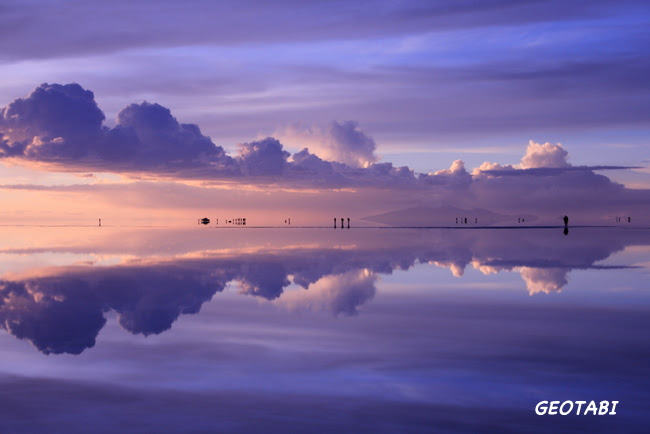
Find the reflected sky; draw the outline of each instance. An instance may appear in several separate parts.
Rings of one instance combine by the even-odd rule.
[[[250,431],[274,424],[278,430],[327,431],[343,427],[348,431],[479,431],[488,425],[514,430],[630,430],[649,419],[644,411],[650,402],[648,358],[650,230],[621,228],[572,228],[567,236],[562,229],[338,229],[222,229],[197,227],[188,230],[157,228],[0,228],[0,345],[4,352],[0,365],[0,403],[0,432],[34,431],[54,424],[64,432],[77,430],[91,414],[105,432],[115,432],[123,423],[147,431]],[[560,422],[534,416],[533,405],[542,400],[620,400],[620,416],[607,418],[564,417]]]

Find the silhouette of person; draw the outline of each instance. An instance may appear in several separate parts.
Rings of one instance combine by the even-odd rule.
[[[569,218],[566,214],[563,218],[564,224],[566,226],[568,226]]]
[[[631,217],[628,217],[628,223],[632,222],[631,221]]]
[[[566,237],[569,233],[569,230],[567,226],[565,226],[563,232]]]
[[[341,228],[344,228],[344,218],[341,218]]]
[[[350,218],[347,218],[347,227],[349,230],[350,226]]]
[[[337,225],[336,227],[336,218],[334,218],[334,227],[336,230]]]

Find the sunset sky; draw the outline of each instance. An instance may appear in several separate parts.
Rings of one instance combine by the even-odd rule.
[[[298,224],[330,224],[332,216],[346,215],[355,219],[412,207],[488,210],[503,215],[533,215],[538,221],[559,223],[558,217],[569,212],[581,223],[613,223],[615,216],[634,216],[635,222],[647,223],[650,216],[650,86],[650,8],[646,1],[442,1],[386,1],[174,2],[9,0],[0,6],[0,103],[0,223],[54,223],[95,224],[99,217],[107,224],[185,224],[205,215],[212,218],[247,216],[253,224],[280,224],[288,216]]]

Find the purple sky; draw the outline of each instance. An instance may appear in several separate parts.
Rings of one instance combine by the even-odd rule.
[[[6,192],[20,183],[22,194],[54,185],[95,190],[100,197],[103,185],[137,178],[174,180],[170,190],[184,189],[192,179],[193,211],[200,207],[198,182],[247,184],[258,188],[313,189],[369,188],[418,190],[410,200],[366,207],[354,215],[360,217],[443,198],[455,206],[517,211],[511,204],[484,199],[521,187],[582,186],[583,192],[567,192],[559,208],[586,194],[605,186],[611,193],[609,200],[626,202],[610,212],[642,215],[648,210],[636,207],[648,194],[628,189],[648,188],[650,96],[647,48],[650,43],[650,7],[643,1],[521,1],[375,2],[168,2],[8,1],[0,9],[0,108],[1,157],[10,167],[0,167],[5,202],[18,203]],[[467,174],[487,161],[514,169],[580,166],[621,166],[637,168],[605,172],[609,178],[630,187],[624,191],[590,171],[549,173],[522,182],[491,172],[492,180],[479,185]],[[531,159],[530,141],[563,145],[550,159]],[[466,171],[439,172],[461,158]],[[28,211],[16,204],[11,219]],[[593,206],[601,215],[610,203]],[[461,185],[471,185],[474,192],[458,191]],[[542,206],[553,202],[541,193]],[[497,190],[483,188],[491,182]],[[81,85],[61,87],[52,83]]]

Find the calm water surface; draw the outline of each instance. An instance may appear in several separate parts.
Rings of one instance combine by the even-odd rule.
[[[185,230],[166,228],[66,228],[2,227],[0,231],[0,432],[334,432],[539,432],[558,431],[646,432],[650,418],[650,229],[601,228],[545,229],[269,229],[197,227]],[[616,416],[537,416],[533,409],[539,400],[620,400]]]

